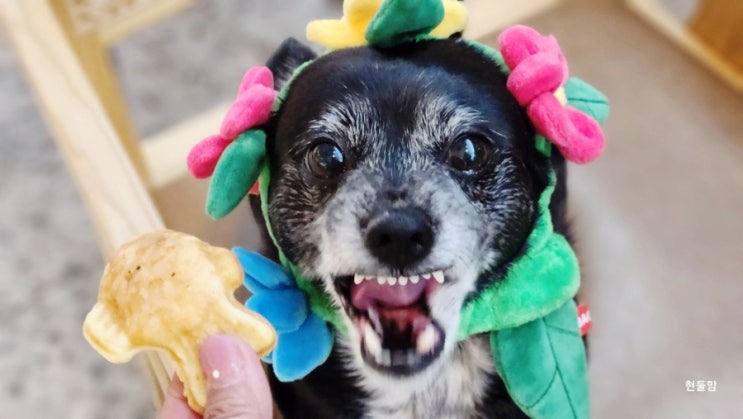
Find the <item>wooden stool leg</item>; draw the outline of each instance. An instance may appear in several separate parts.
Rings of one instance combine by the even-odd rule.
[[[743,3],[739,0],[702,0],[697,12],[690,22],[690,30],[700,39],[736,68],[743,73]]]
[[[98,34],[94,33],[82,35],[77,32],[69,12],[63,1],[48,0],[48,4],[54,13],[78,60],[84,68],[84,73],[92,85],[110,121],[118,135],[137,172],[147,187],[150,183],[150,178],[140,146],[140,142],[129,117],[120,87],[117,81],[109,55],[107,45],[102,42]]]

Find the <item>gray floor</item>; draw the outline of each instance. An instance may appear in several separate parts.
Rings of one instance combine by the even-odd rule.
[[[595,324],[591,337],[591,370],[594,418],[731,418],[743,416],[743,285],[743,217],[743,98],[612,0],[575,0],[527,23],[558,36],[574,72],[600,87],[611,99],[614,111],[606,126],[609,145],[606,154],[595,163],[571,172],[572,212],[579,234],[586,278],[584,293],[590,303]],[[0,296],[0,418],[151,418],[147,385],[135,365],[113,366],[100,359],[83,340],[79,329],[85,312],[92,305],[102,264],[91,228],[75,188],[43,124],[12,55],[6,35],[0,31]],[[258,0],[215,0],[203,3],[123,43],[114,53],[140,132],[147,134],[233,95],[236,83],[245,68],[262,60],[285,34],[302,35],[302,22],[316,16],[329,16],[339,2],[332,0],[262,2]],[[717,380],[716,392],[687,393],[685,380]]]

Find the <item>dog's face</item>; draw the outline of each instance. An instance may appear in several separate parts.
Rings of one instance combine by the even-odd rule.
[[[321,282],[345,316],[349,333],[342,341],[363,374],[403,380],[436,370],[456,345],[461,307],[520,251],[534,223],[537,197],[544,185],[546,159],[534,150],[534,133],[524,113],[505,87],[506,78],[496,64],[462,42],[448,40],[423,43],[382,52],[367,48],[342,50],[323,56],[306,68],[295,80],[278,114],[270,121],[268,149],[272,175],[269,197],[269,215],[277,240],[286,254],[311,278]]]

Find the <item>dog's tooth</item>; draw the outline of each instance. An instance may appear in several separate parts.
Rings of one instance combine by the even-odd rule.
[[[386,366],[391,366],[391,352],[389,349],[385,349],[383,350],[382,351],[382,364]]]
[[[383,361],[382,355],[382,351],[381,350],[373,357],[375,358],[375,362],[379,365],[381,365]]]
[[[410,281],[414,284],[417,284],[419,281],[420,280],[420,276],[418,275],[414,275],[409,277]]]
[[[404,276],[402,276],[398,278],[398,283],[403,286],[407,285],[409,278]]]
[[[359,274],[355,274],[354,277],[354,283],[358,285],[364,281],[366,277],[363,275]]]
[[[387,278],[383,276],[378,276],[377,279],[378,284],[382,285],[386,283],[387,282]]]
[[[377,308],[374,306],[370,306],[367,313],[374,329],[379,335],[383,335],[383,327],[382,327]]]
[[[392,366],[403,366],[410,365],[409,360],[409,355],[411,351],[409,350],[393,350],[392,353]]]
[[[420,354],[425,354],[430,352],[433,348],[435,344],[436,335],[436,331],[434,325],[429,323],[424,330],[418,337],[416,343],[416,351]]]
[[[423,280],[430,280],[432,276],[431,275],[430,273],[426,273],[428,274],[424,274],[420,275],[420,278]]]
[[[397,283],[398,279],[397,277],[388,277],[387,280],[388,284],[391,285],[395,285]]]
[[[376,276],[366,276],[365,275],[364,280],[368,281],[375,280],[376,278]]]
[[[416,356],[414,352],[412,351],[407,351],[406,361],[408,366],[413,366],[416,361]]]
[[[432,275],[436,281],[443,285],[444,281],[444,276],[443,271],[436,271],[432,273]]]
[[[364,343],[368,352],[377,359],[380,357],[382,349],[381,342],[379,337],[370,324],[366,323],[364,325]]]

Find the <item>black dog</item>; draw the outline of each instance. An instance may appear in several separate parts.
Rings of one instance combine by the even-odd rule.
[[[526,417],[512,401],[494,369],[487,337],[477,335],[459,343],[455,340],[462,305],[488,283],[502,277],[509,262],[519,255],[537,217],[537,201],[548,180],[549,161],[534,148],[535,133],[524,111],[506,88],[506,76],[491,59],[462,41],[453,39],[408,44],[389,49],[359,48],[338,50],[317,59],[297,76],[280,110],[266,126],[268,156],[272,173],[268,207],[273,230],[283,251],[310,277],[321,282],[345,315],[349,333],[338,337],[329,360],[300,382],[286,383],[272,382],[274,396],[285,418],[385,417],[516,418]],[[296,41],[287,40],[268,63],[280,85],[286,82],[293,70],[303,62],[317,58],[313,52]],[[557,233],[568,235],[565,213],[565,160],[555,152],[551,161],[559,178],[550,208]]]

